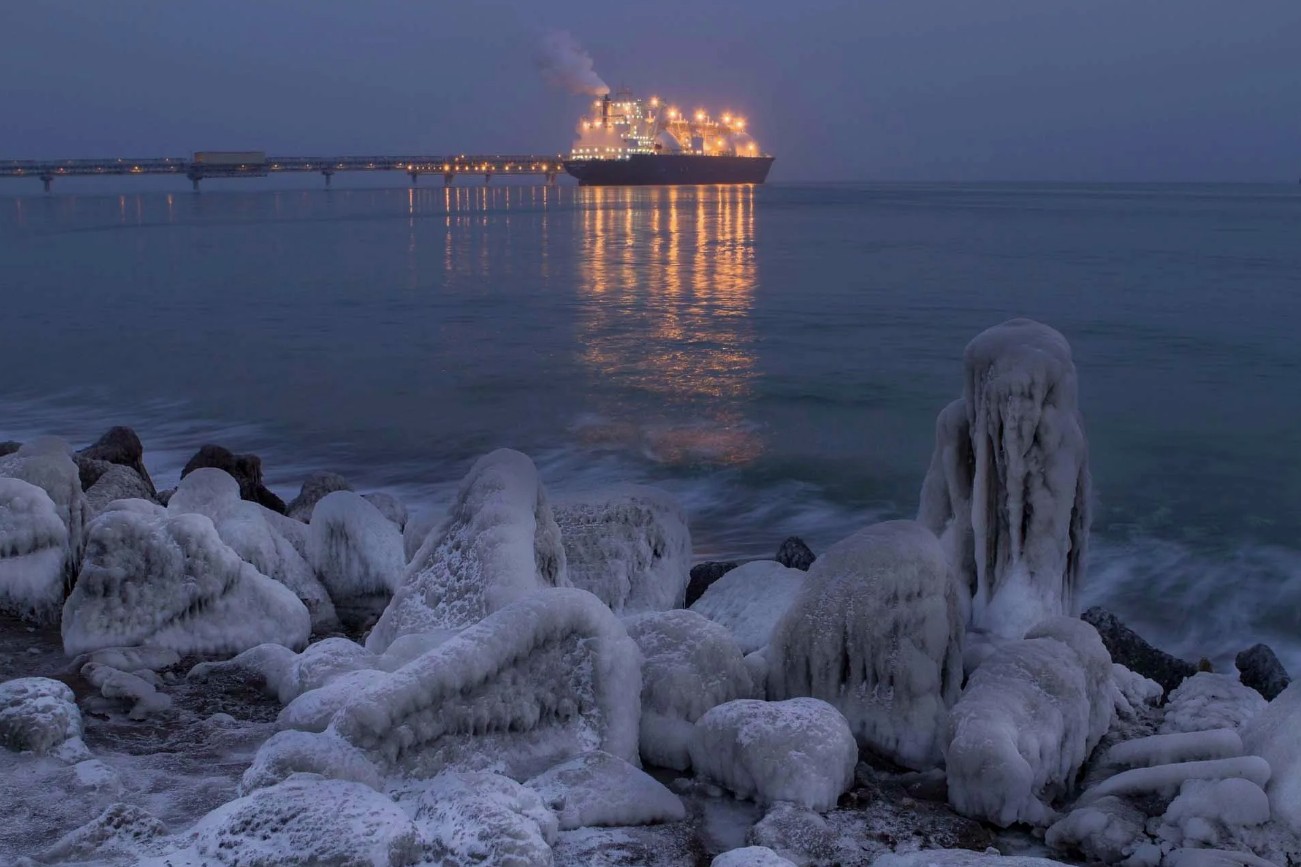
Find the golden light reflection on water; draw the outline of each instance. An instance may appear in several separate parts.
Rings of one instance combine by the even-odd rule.
[[[754,188],[738,186],[706,188],[582,188],[579,192],[581,254],[579,275],[581,361],[601,379],[648,394],[668,414],[665,422],[640,430],[624,421],[618,406],[601,413],[605,421],[591,425],[583,432],[592,444],[607,444],[635,436],[654,459],[672,463],[703,461],[738,464],[756,459],[763,450],[762,440],[743,415],[744,402],[752,396],[756,361],[755,337],[750,316],[757,279],[754,252]]]

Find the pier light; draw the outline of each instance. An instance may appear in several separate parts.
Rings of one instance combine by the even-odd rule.
[[[722,119],[725,124],[730,123],[732,118],[730,113],[725,113],[722,115]]]
[[[658,107],[659,103],[658,97],[652,96],[649,101],[649,104],[653,107]]]
[[[695,120],[699,122],[704,121],[706,117],[706,111],[699,109],[695,113]]]

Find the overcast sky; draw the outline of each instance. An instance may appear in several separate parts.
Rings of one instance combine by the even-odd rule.
[[[75,0],[14,1],[0,6],[0,158],[180,155],[199,149],[259,149],[289,154],[500,152],[556,152],[567,149],[586,99],[546,86],[534,65],[535,46],[543,27],[567,29],[588,49],[606,82],[696,105],[744,112],[759,143],[778,157],[772,180],[1294,180],[1301,175],[1301,0],[731,0],[387,2],[383,0],[170,0],[166,2]]]

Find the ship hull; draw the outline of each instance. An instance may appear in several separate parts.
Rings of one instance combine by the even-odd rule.
[[[718,184],[759,184],[765,182],[774,157],[710,156],[687,154],[636,154],[624,159],[567,160],[564,164],[565,170],[583,185],[607,186],[612,185],[695,185]]]

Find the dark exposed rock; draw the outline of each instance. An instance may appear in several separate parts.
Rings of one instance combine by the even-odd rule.
[[[799,536],[790,536],[780,545],[775,560],[785,567],[807,571],[817,557]]]
[[[78,457],[91,461],[101,461],[127,467],[134,471],[147,486],[152,496],[156,489],[143,462],[143,446],[137,434],[130,427],[116,426],[111,428],[94,443],[78,452]],[[98,475],[88,483],[83,469],[82,481],[83,489],[87,489],[98,479]]]
[[[261,460],[257,455],[251,454],[236,455],[220,445],[206,444],[187,462],[181,473],[182,478],[197,469],[210,467],[225,471],[239,483],[241,499],[254,502],[281,514],[287,511],[283,501],[263,484]]]
[[[79,479],[82,490],[87,491],[94,485],[113,464],[107,461],[89,458],[76,454],[73,458],[78,468]]]
[[[1173,656],[1150,645],[1143,638],[1120,622],[1114,614],[1096,606],[1085,611],[1081,618],[1096,628],[1113,661],[1157,682],[1162,686],[1167,695],[1186,679],[1197,672],[1197,666],[1187,661]]]
[[[157,492],[156,499],[162,506],[167,506],[172,496],[175,492],[177,488],[170,488]]]
[[[685,598],[685,604],[688,608],[704,593],[706,589],[725,574],[738,566],[736,562],[711,562],[699,563],[690,570],[690,576]]]
[[[330,493],[337,491],[353,491],[352,487],[345,478],[335,472],[319,471],[310,474],[304,481],[298,495],[287,505],[285,514],[305,523],[309,522],[316,503]]]
[[[1258,644],[1237,654],[1235,661],[1243,684],[1257,690],[1268,701],[1273,701],[1291,682],[1291,678],[1277,656],[1266,644]]]
[[[15,452],[20,448],[22,444],[16,441],[0,441],[0,456],[4,456]]]

